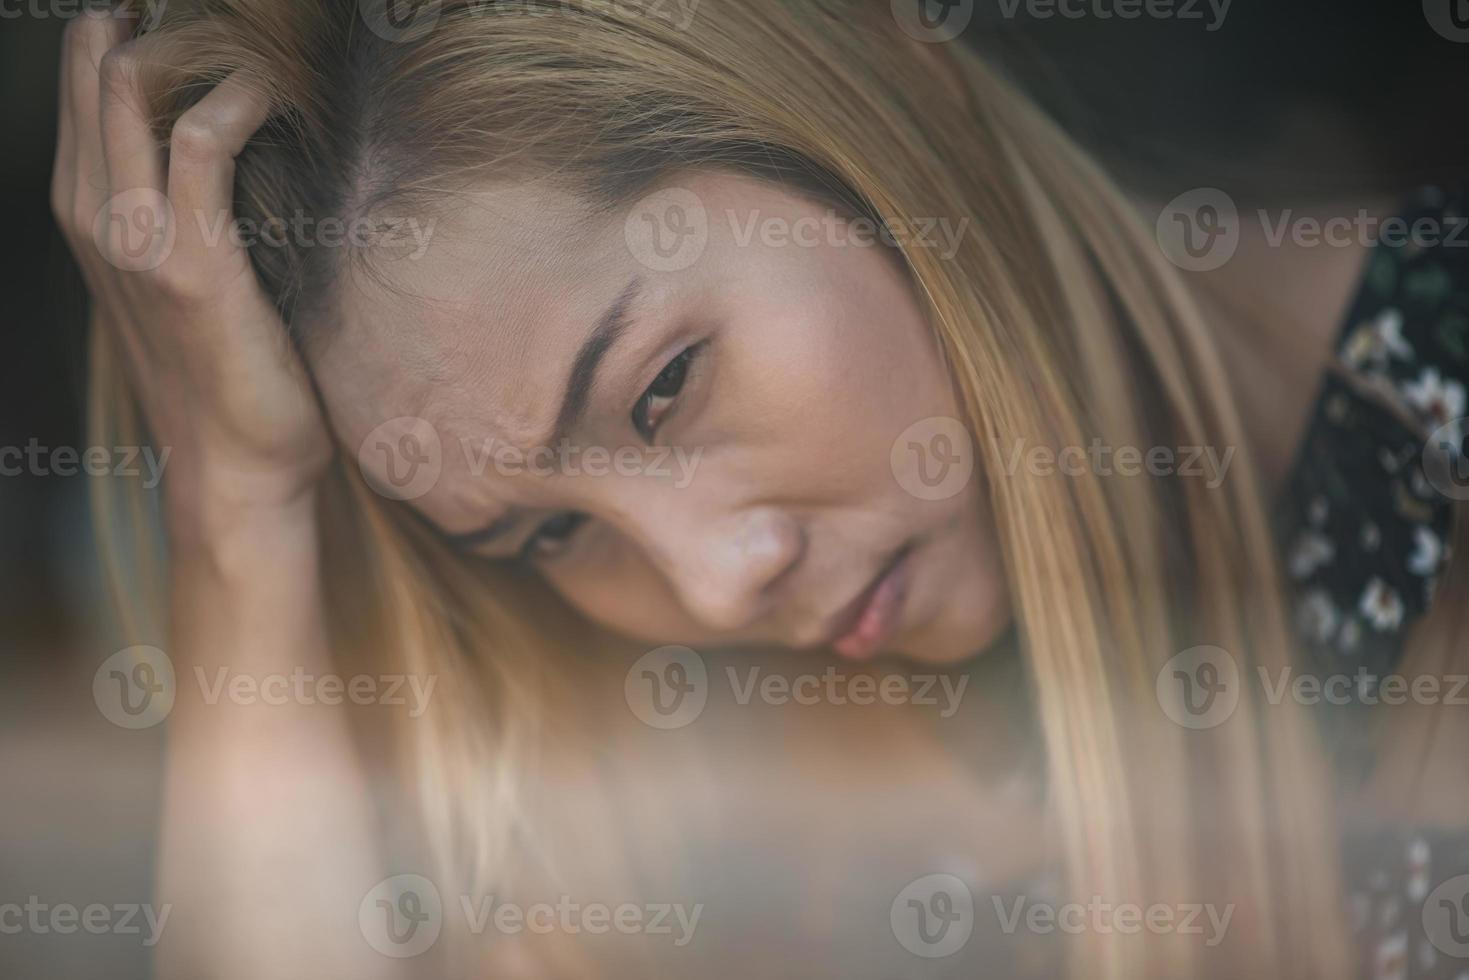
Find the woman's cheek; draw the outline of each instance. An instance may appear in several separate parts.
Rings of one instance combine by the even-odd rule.
[[[631,545],[606,529],[597,529],[598,540],[559,561],[547,563],[541,569],[542,579],[568,603],[589,619],[607,629],[622,635],[652,641],[674,635],[680,620],[677,604],[661,578],[647,561],[631,551]]]

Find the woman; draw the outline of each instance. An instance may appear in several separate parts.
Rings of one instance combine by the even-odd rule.
[[[904,5],[748,0],[678,10],[596,2],[397,5],[202,1],[171,4],[140,38],[129,20],[84,18],[70,31],[54,197],[94,296],[95,424],[123,439],[141,427],[173,453],[161,503],[168,544],[169,650],[181,676],[377,670],[439,681],[422,717],[297,702],[274,708],[205,698],[182,682],[172,717],[159,888],[179,910],[159,962],[175,974],[383,973],[425,961],[377,956],[345,915],[401,858],[375,817],[377,751],[418,784],[439,886],[470,869],[468,895],[546,864],[606,861],[626,841],[549,796],[552,766],[577,766],[576,730],[602,738],[599,696],[649,647],[806,648],[855,663],[890,654],[907,670],[977,670],[1014,657],[1020,679],[995,700],[1025,698],[1015,739],[966,745],[978,756],[1042,745],[1041,865],[1058,864],[1072,899],[1232,908],[1231,924],[1209,946],[1182,930],[1085,929],[1062,952],[1073,975],[1341,976],[1355,967],[1337,833],[1348,818],[1452,820],[1458,787],[1424,797],[1398,760],[1434,767],[1451,708],[1352,721],[1378,739],[1380,767],[1363,782],[1334,776],[1322,729],[1295,696],[1271,698],[1256,680],[1313,663],[1292,634],[1268,510],[1325,469],[1291,467],[1298,442],[1332,458],[1313,397],[1364,254],[1340,250],[1255,310],[1225,278],[1198,288],[1162,255],[1147,217],[1013,89]],[[1462,578],[1439,550],[1426,564],[1404,671],[1446,673],[1462,656]],[[594,941],[561,935],[471,951],[501,971],[616,971]],[[1215,462],[1206,479],[1125,462],[1122,450],[1160,447]],[[665,651],[625,676],[688,685],[684,653]],[[1362,612],[1395,636],[1409,625],[1379,588]],[[1448,499],[1429,490],[1415,526],[1446,534]],[[1394,365],[1391,316],[1358,361]],[[1247,235],[1234,275],[1279,258]],[[105,526],[142,528],[141,511],[100,502]],[[1421,442],[1432,427],[1394,402],[1395,417]],[[1303,497],[1302,530],[1319,527],[1321,491]],[[533,836],[574,857],[531,859]],[[854,943],[872,929],[864,919],[835,934]],[[626,874],[654,873],[628,846]],[[1319,542],[1303,577],[1326,574]],[[624,660],[610,636],[640,645]]]

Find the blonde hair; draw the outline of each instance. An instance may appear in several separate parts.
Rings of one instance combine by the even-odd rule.
[[[510,179],[556,179],[610,206],[683,167],[731,167],[821,192],[891,223],[927,214],[973,218],[952,259],[921,248],[903,254],[981,447],[1009,446],[1024,438],[1062,445],[1242,446],[1244,440],[1216,352],[1189,292],[1110,180],[1022,96],[958,44],[924,47],[903,37],[882,2],[735,0],[702,5],[686,25],[599,0],[444,3],[435,29],[402,44],[383,41],[357,21],[357,4],[283,0],[173,0],[150,42],[168,72],[154,87],[160,135],[202,89],[239,69],[270,91],[280,110],[238,162],[239,215],[370,214],[393,202],[432,203],[467,187]],[[1286,704],[1263,710],[1245,684],[1235,722],[1199,732],[1171,723],[1157,707],[1154,680],[1170,656],[1201,642],[1225,647],[1247,673],[1286,666],[1290,650],[1259,481],[1244,459],[1217,489],[1195,481],[986,474],[1047,759],[1050,793],[1072,892],[1120,900],[1224,900],[1241,906],[1226,968],[1186,942],[1097,934],[1071,966],[1077,975],[1135,978],[1190,975],[1341,976],[1350,972],[1322,758],[1304,714]],[[430,725],[406,726],[393,744],[420,785],[424,819],[447,867],[492,880],[507,861],[543,685],[559,682],[546,651],[555,601],[522,581],[460,562],[363,486],[348,452],[330,481],[323,533],[333,623],[341,651],[442,678]],[[257,272],[305,347],[330,319],[334,293],[349,278],[325,249],[255,249]],[[95,338],[95,424],[110,428],[135,418],[104,337]],[[99,501],[99,525],[144,525],[139,515],[120,522],[117,501]],[[354,255],[352,269],[376,275],[366,258]]]

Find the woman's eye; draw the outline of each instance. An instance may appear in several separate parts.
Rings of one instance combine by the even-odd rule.
[[[684,350],[667,364],[642,395],[632,413],[632,421],[635,428],[645,440],[652,441],[660,422],[670,409],[674,401],[684,386],[690,367],[697,356],[701,345],[696,344]]]
[[[554,557],[567,547],[576,531],[586,519],[586,515],[575,512],[561,512],[541,523],[526,541],[521,550],[521,558],[545,558]]]

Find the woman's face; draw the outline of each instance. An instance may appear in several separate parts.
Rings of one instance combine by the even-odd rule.
[[[745,176],[704,172],[684,175],[632,208],[598,215],[568,194],[518,185],[477,193],[436,223],[419,258],[379,262],[391,289],[358,275],[343,302],[343,326],[310,358],[335,428],[374,485],[412,507],[465,550],[487,558],[525,562],[582,613],[612,630],[653,644],[826,646],[857,660],[887,652],[929,662],[951,662],[983,649],[1009,621],[1008,599],[994,536],[969,444],[953,439],[960,411],[936,342],[894,254],[859,227],[840,225],[827,206]]]

